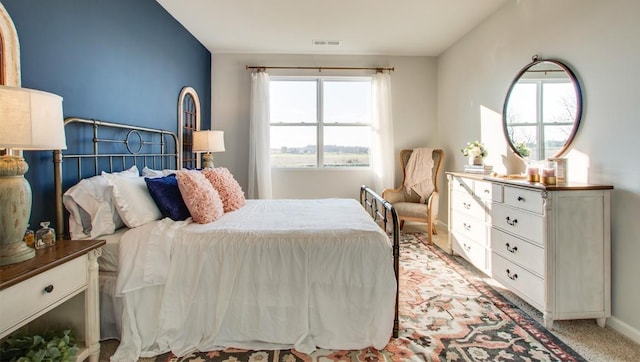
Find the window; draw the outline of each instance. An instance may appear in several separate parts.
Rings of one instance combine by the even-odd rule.
[[[509,99],[508,110],[510,117],[508,121],[511,140],[516,144],[523,144],[531,149],[531,157],[539,159],[545,159],[554,156],[564,145],[573,130],[577,105],[574,87],[571,81],[567,79],[558,79],[550,80],[546,79],[534,80],[520,80],[513,90]]]
[[[325,168],[348,167],[368,167],[370,163],[371,123],[371,78],[294,78],[272,78],[270,85],[270,153],[272,168]]]

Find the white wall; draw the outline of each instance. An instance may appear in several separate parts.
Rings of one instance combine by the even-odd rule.
[[[284,66],[311,66],[378,67],[394,67],[395,71],[391,74],[395,148],[397,156],[400,149],[422,146],[441,147],[437,134],[436,107],[436,59],[431,57],[351,56],[236,54],[213,54],[212,59],[212,129],[225,130],[226,152],[215,154],[215,165],[229,168],[245,191],[248,183],[250,71],[245,69],[245,65]],[[359,188],[361,184],[373,185],[369,171],[339,170],[273,170],[273,198],[287,198],[358,197]],[[269,75],[316,75],[317,71],[270,70]],[[323,70],[321,75],[368,75],[372,72],[332,71]],[[396,166],[397,183],[401,181],[401,170]]]
[[[499,172],[517,172],[519,163],[509,154],[501,132],[501,115],[504,97],[514,76],[536,54],[543,58],[554,58],[564,61],[574,70],[582,85],[584,106],[582,122],[568,157],[570,176],[590,183],[614,185],[612,201],[612,318],[608,324],[640,343],[640,280],[640,224],[636,218],[640,213],[640,165],[635,152],[640,132],[638,101],[640,42],[640,1],[634,0],[515,0],[509,2],[496,13],[438,57],[438,117],[440,137],[450,155],[445,164],[445,170],[460,170],[465,161],[459,150],[469,140],[480,139],[487,144],[490,154],[489,160]]]

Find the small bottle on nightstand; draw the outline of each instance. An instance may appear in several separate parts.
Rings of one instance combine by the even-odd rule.
[[[51,246],[55,245],[56,240],[55,231],[54,229],[49,227],[50,222],[42,222],[39,224],[43,227],[37,231],[35,235],[35,248],[40,249]]]
[[[34,248],[35,234],[33,230],[29,229],[29,224],[23,238],[23,239],[27,246]]]

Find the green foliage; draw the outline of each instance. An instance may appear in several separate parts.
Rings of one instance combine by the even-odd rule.
[[[0,347],[0,360],[3,362],[58,362],[75,361],[78,350],[79,350],[75,343],[75,340],[70,330],[47,332],[41,335],[20,333],[7,337]]]

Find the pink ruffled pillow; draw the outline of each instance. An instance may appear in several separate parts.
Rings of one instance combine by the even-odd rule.
[[[176,173],[176,178],[178,182],[178,186],[183,199],[189,211],[194,222],[202,224],[211,222],[220,218],[224,213],[223,205],[218,192],[201,172],[194,170],[181,170]]]
[[[222,201],[224,208],[224,212],[228,212],[236,210],[245,205],[245,197],[241,187],[227,168],[218,167],[220,168],[205,168],[202,172],[204,175],[218,192]]]

